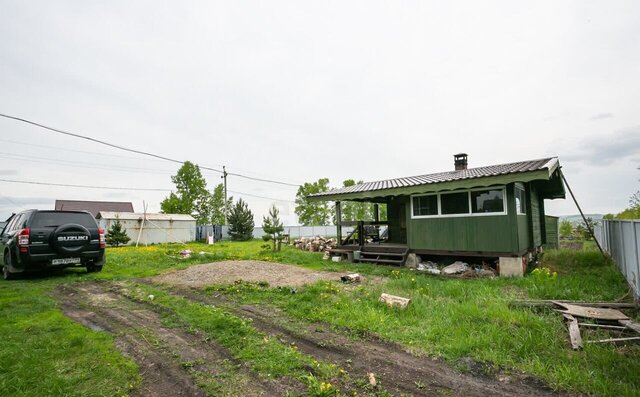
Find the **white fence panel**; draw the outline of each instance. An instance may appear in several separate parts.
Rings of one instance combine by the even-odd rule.
[[[294,239],[302,237],[313,237],[317,236],[330,237],[335,237],[337,234],[337,227],[334,225],[325,225],[321,226],[284,226],[284,233],[289,234],[291,239]],[[197,227],[202,229],[196,234],[202,238],[211,230],[211,225],[206,226],[200,225]],[[256,239],[261,239],[264,234],[262,227],[254,227],[253,236]],[[221,233],[222,239],[229,239],[228,226],[222,224],[221,229]],[[353,227],[343,227],[342,231],[344,237],[353,230]]]
[[[625,277],[633,291],[636,300],[640,300],[640,220],[603,220],[602,224],[597,227],[595,231],[595,237],[604,249],[609,253],[621,272]]]

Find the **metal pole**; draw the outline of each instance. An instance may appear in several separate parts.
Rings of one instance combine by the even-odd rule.
[[[227,167],[223,166],[223,175],[222,177],[224,181],[224,219],[225,225],[228,225],[228,219],[227,190],[227,175],[226,168]]]
[[[561,177],[570,193],[571,196],[578,209],[585,224],[590,234],[594,240],[603,257],[606,257],[606,255],[597,239],[595,237],[593,230],[587,220],[577,201],[577,200],[572,191],[561,169],[559,171]]]

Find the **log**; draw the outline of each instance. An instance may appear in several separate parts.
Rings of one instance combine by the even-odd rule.
[[[509,303],[509,307],[553,307],[555,306],[554,302],[567,303],[574,305],[605,308],[617,308],[621,309],[630,308],[638,308],[639,306],[633,303],[615,302],[590,302],[582,301],[560,300],[514,300]]]
[[[573,350],[578,350],[582,348],[582,339],[581,337],[577,319],[571,315],[567,314],[564,314],[564,318],[568,320],[568,326],[570,339]]]
[[[406,308],[410,303],[412,299],[392,295],[384,293],[382,293],[379,299],[379,302],[384,303],[391,308],[396,306],[402,309]]]

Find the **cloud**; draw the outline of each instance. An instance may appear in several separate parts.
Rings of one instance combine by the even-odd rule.
[[[15,169],[0,169],[0,175],[5,176],[14,176],[19,174],[19,171]]]
[[[640,153],[640,126],[636,126],[617,131],[611,134],[588,138],[578,145],[568,153],[562,156],[564,161],[584,162],[598,166],[606,166],[618,161],[626,159],[637,160]]]
[[[590,120],[595,121],[599,120],[612,118],[614,117],[612,113],[600,113],[591,117]]]

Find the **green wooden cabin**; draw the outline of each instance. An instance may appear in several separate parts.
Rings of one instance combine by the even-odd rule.
[[[405,259],[407,253],[455,256],[480,256],[521,259],[546,243],[545,199],[565,198],[564,186],[561,179],[559,162],[556,157],[474,168],[467,168],[467,155],[463,153],[454,156],[454,170],[445,172],[366,183],[312,195],[307,198],[313,201],[335,201],[338,220],[338,235],[343,249],[352,249],[364,252],[376,250],[383,253],[385,247],[405,248]],[[352,222],[341,222],[340,207],[342,201],[360,201],[387,205],[387,221],[367,220],[356,225]],[[354,244],[342,237],[342,227],[348,225],[362,228],[363,224],[375,225],[388,224],[386,239],[377,243],[378,248],[365,247],[364,237]],[[390,257],[380,262],[393,262]]]

